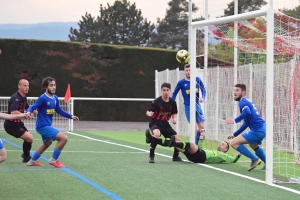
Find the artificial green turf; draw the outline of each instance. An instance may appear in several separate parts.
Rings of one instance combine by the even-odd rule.
[[[193,199],[253,199],[253,195],[257,199],[298,199],[300,195],[273,187],[195,164],[172,162],[171,159],[173,148],[158,147],[156,152],[170,157],[156,155],[154,164],[148,164],[148,155],[149,145],[144,143],[144,133],[140,132],[75,132],[102,141],[94,141],[81,137],[68,134],[69,140],[60,158],[67,168],[86,178],[123,199]],[[8,160],[0,164],[0,172],[2,181],[0,199],[112,199],[79,179],[62,170],[48,165],[46,161],[40,159],[45,166],[30,170],[21,161],[19,149],[4,142],[8,155]],[[264,172],[257,170],[248,173],[245,166],[237,164],[219,164],[211,166],[225,169],[261,179],[264,177]],[[5,139],[20,145],[23,141],[5,135]],[[54,147],[54,144],[42,155],[48,159]],[[34,151],[42,140],[34,140],[33,149]],[[121,146],[110,144],[109,142],[128,146]],[[34,137],[40,139],[39,135],[34,132]],[[4,137],[2,133],[0,137]]]

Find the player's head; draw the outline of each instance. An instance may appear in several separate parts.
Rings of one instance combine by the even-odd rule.
[[[163,98],[168,98],[170,96],[171,84],[169,83],[164,82],[161,86],[161,93]]]
[[[29,82],[25,79],[21,79],[20,81],[19,79],[18,85],[19,93],[21,93],[23,95],[27,94],[29,90]]]
[[[225,153],[229,150],[229,146],[230,147],[228,142],[224,141],[222,141],[219,145],[217,149],[219,151],[221,151]]]
[[[55,94],[56,88],[56,82],[54,78],[50,77],[45,77],[47,78],[43,79],[42,83],[42,87],[47,90],[46,91],[46,92],[51,95]]]
[[[234,100],[236,101],[240,101],[242,97],[244,97],[246,93],[246,85],[244,84],[236,84],[234,87]]]
[[[184,64],[184,72],[186,76],[187,79],[190,79],[190,64],[186,64],[185,66]]]

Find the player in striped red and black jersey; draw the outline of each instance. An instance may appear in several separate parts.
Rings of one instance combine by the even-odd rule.
[[[21,119],[16,119],[12,120],[5,120],[4,125],[5,131],[16,138],[20,138],[24,140],[23,145],[23,154],[20,156],[23,158],[22,162],[27,162],[31,159],[30,152],[32,146],[33,138],[32,134],[30,134]],[[27,102],[26,94],[28,93],[29,89],[29,83],[26,79],[21,79],[18,84],[18,91],[14,94],[11,97],[9,101],[8,110],[7,114],[17,114],[24,113],[24,112],[29,106]]]
[[[150,148],[149,163],[154,163],[155,149],[158,143],[163,146],[167,146],[170,140],[165,138],[169,138],[173,135],[175,135],[177,141],[181,141],[175,130],[173,130],[168,121],[171,119],[172,123],[175,124],[177,123],[177,106],[176,101],[170,98],[170,91],[171,87],[170,83],[163,83],[161,86],[161,91],[162,95],[154,100],[149,108],[146,113],[146,115],[152,118],[150,124],[149,122],[149,127],[152,133]],[[183,161],[179,156],[179,151],[174,147],[173,161]],[[151,134],[149,130],[146,131],[146,136]]]

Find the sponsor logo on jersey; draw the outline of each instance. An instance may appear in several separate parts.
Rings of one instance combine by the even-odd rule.
[[[48,114],[54,114],[55,113],[55,109],[47,109],[46,112]]]

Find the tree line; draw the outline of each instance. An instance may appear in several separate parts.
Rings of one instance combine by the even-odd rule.
[[[181,49],[188,49],[188,15],[189,1],[185,0],[170,0],[168,3],[169,7],[166,11],[166,15],[163,19],[158,18],[156,24],[143,17],[141,10],[136,7],[136,4],[126,0],[117,0],[111,5],[107,3],[107,6],[100,4],[99,16],[94,17],[87,12],[85,14],[79,22],[79,28],[70,28],[70,32],[69,37],[70,41],[87,42],[106,44],[110,44],[136,46],[146,46],[172,49],[176,50]],[[251,11],[258,10],[263,6],[267,4],[267,2],[263,0],[239,0],[238,13],[243,13]],[[294,9],[284,9],[280,11],[292,17],[300,19],[300,5]],[[233,0],[224,11],[224,16],[229,16],[234,14],[234,0]],[[193,3],[192,8],[195,13],[198,9]],[[202,20],[205,18],[201,17],[193,20]]]

